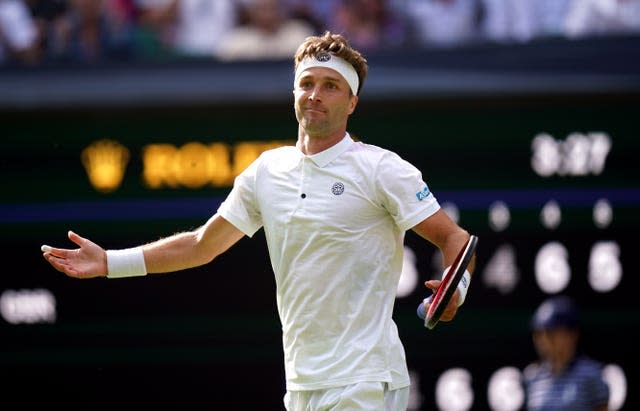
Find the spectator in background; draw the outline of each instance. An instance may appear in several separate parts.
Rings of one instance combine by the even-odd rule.
[[[424,46],[446,47],[457,46],[476,40],[479,28],[480,12],[479,0],[406,0],[406,13],[417,43]]]
[[[506,43],[513,42],[525,42],[541,38],[564,36],[565,27],[564,23],[570,6],[573,0],[480,0],[482,9],[481,13],[483,17],[481,25],[483,37],[487,40]]]
[[[565,27],[565,31],[567,36],[572,38],[597,35],[612,34],[621,34],[635,32],[640,32],[640,0],[584,0],[576,1],[574,0],[566,18]]]
[[[535,0],[481,0],[483,18],[481,24],[481,31],[482,35],[486,40],[503,43],[518,42],[525,42],[533,39],[536,28],[534,9]]]
[[[47,36],[48,57],[56,61],[75,63],[100,63],[108,61],[121,61],[130,59],[134,57],[133,37],[135,28],[135,23],[130,5],[126,0],[67,0],[68,7],[65,13],[56,20],[54,29],[48,31]]]
[[[42,55],[41,61],[46,60],[47,56],[46,54],[49,47],[48,41],[51,36],[50,33],[55,33],[64,20],[64,16],[68,9],[67,4],[67,0],[23,0],[29,9],[38,31],[38,47]]]
[[[144,58],[156,59],[160,58],[171,57],[179,53],[176,49],[174,38],[178,19],[178,0],[134,0],[137,14],[136,43],[136,52]]]
[[[565,37],[565,21],[573,0],[538,0],[533,3],[534,10],[535,28],[534,27],[533,37],[547,38],[552,37]]]
[[[609,388],[602,377],[602,364],[578,352],[578,346],[580,331],[580,321],[578,309],[573,300],[566,296],[555,296],[544,301],[537,309],[531,321],[532,335],[534,347],[539,357],[538,361],[526,367],[523,374],[526,397],[526,411],[608,411]]]
[[[177,56],[204,57],[212,57],[217,55],[222,38],[237,24],[237,17],[235,0],[135,0],[139,15],[139,22],[145,48],[141,52],[147,54],[167,54]]]
[[[640,0],[521,0],[517,1],[505,0],[481,0],[483,11],[482,31],[486,39],[499,42],[524,42],[540,38],[558,37],[583,37],[595,35],[640,32]]]
[[[295,52],[300,43],[309,36],[315,34],[314,27],[306,21],[292,18],[287,14],[287,10],[281,0],[242,0],[241,11],[245,19],[243,23],[229,32],[221,42],[218,55],[221,60],[244,60],[289,59]]]
[[[16,63],[21,65],[26,64],[30,65],[37,64],[41,59],[40,38],[38,28],[26,4],[21,0],[0,0],[0,64]]]
[[[326,23],[331,31],[345,34],[350,38],[350,42],[356,47],[366,52],[373,52],[387,49],[400,48],[406,46],[410,37],[405,17],[392,8],[383,0],[340,0],[337,1],[330,20]]]
[[[313,26],[314,32],[319,33],[324,31],[325,27],[326,16],[331,9],[331,5],[336,0],[313,1],[313,2],[306,0],[283,0],[283,4],[291,18],[305,21],[312,26]]]

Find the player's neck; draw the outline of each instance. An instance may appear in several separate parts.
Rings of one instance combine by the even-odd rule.
[[[323,151],[333,146],[338,143],[344,138],[346,131],[342,130],[328,135],[311,134],[306,132],[302,127],[299,131],[297,146],[305,155],[312,155]]]

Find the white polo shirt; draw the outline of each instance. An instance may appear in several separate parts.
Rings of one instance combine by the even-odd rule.
[[[346,385],[364,381],[385,381],[393,389],[408,386],[409,379],[404,351],[392,316],[397,287],[402,267],[405,232],[441,208],[423,180],[420,171],[391,151],[354,141],[347,133],[342,141],[325,151],[307,157],[297,147],[287,146],[265,152],[237,177],[230,195],[220,206],[218,213],[250,237],[260,228],[264,228],[277,288],[277,305],[282,326],[287,390],[314,390]]]

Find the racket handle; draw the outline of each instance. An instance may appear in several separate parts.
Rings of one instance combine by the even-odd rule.
[[[429,304],[433,297],[433,293],[432,295],[426,298],[418,305],[417,310],[417,314],[420,319],[424,320],[426,316],[426,309],[425,304]]]
[[[423,303],[420,303],[418,306],[417,310],[417,314],[420,319],[424,320],[426,315],[426,312],[425,307]]]

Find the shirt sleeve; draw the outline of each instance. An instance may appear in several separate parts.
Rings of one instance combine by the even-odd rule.
[[[233,187],[226,199],[222,202],[217,211],[219,215],[223,217],[249,237],[251,237],[263,226],[262,218],[256,198],[255,191],[255,185],[257,173],[260,167],[262,157],[260,157],[252,163],[239,175],[235,178]]]
[[[420,171],[416,167],[393,152],[386,152],[381,158],[376,170],[376,179],[377,189],[383,205],[394,219],[399,228],[406,231],[433,214],[440,209],[440,205],[424,180]]]

